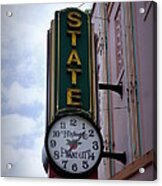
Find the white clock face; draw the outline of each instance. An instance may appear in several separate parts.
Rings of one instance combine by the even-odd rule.
[[[47,147],[49,155],[52,160],[57,167],[62,170],[69,173],[76,174],[81,174],[90,170],[98,161],[100,157],[101,151],[101,140],[99,135],[96,129],[90,121],[83,118],[84,117],[76,116],[65,116],[56,121],[51,128],[48,135],[47,142]]]

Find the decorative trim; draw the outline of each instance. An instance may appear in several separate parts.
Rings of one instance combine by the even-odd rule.
[[[141,157],[137,159],[131,163],[129,164],[122,170],[112,177],[110,178],[113,180],[125,180],[129,178],[139,171],[139,168],[143,168],[149,166],[149,165],[154,163],[155,162],[155,158],[153,157],[155,157],[154,152],[152,149],[151,151],[149,151]]]
[[[96,5],[96,3],[93,3],[93,6],[90,14],[90,18],[94,17],[93,16]]]
[[[149,14],[151,8],[153,4],[153,1],[149,2],[147,2],[148,4],[146,7],[146,8],[143,20],[146,21],[147,18]]]
[[[57,65],[57,79],[58,77],[57,82],[57,102],[56,109],[58,112],[59,108],[59,97],[60,89],[59,91],[60,87],[60,12],[58,12],[58,21],[57,19],[58,23],[58,26],[57,24],[58,30],[58,44],[57,42],[58,46],[58,49],[57,47],[58,53],[57,59],[58,57],[57,62],[58,60]]]
[[[110,23],[110,17],[113,9],[114,3],[115,2],[111,2],[109,3],[108,4],[108,9],[107,7],[108,16],[108,20]]]
[[[52,36],[50,37],[52,37],[51,50],[51,82],[50,86],[51,90],[51,98],[50,96],[51,102],[50,100],[51,104],[50,115],[51,115],[50,124],[53,121],[55,113],[55,78],[56,78],[54,74],[55,70],[55,40],[54,42],[55,36],[55,23],[53,19],[52,21],[51,28],[52,32]]]
[[[90,31],[91,33],[90,22],[90,16],[87,16],[88,35],[88,54],[89,52],[88,56],[88,60],[89,72],[89,83],[90,93],[89,91],[90,100],[89,111],[93,119],[93,104],[92,106],[93,102],[93,98],[92,85],[92,73],[91,75],[92,71],[91,56],[91,47],[90,43],[91,37]]]
[[[115,6],[117,6],[116,12],[114,18],[115,21],[116,19],[121,6],[121,2],[116,2],[119,3]]]

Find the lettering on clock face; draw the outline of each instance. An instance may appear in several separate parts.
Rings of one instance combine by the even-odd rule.
[[[56,121],[53,125],[49,133],[48,138],[48,148],[50,156],[52,160],[60,169],[70,173],[83,173],[90,170],[93,166],[94,167],[100,156],[101,148],[101,144],[100,139],[98,133],[91,123],[87,120],[79,116],[66,116]]]

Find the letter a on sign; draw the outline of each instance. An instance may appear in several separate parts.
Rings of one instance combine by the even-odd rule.
[[[78,66],[81,66],[81,62],[77,52],[75,49],[73,49],[70,54],[67,62],[67,65],[71,65],[73,63],[77,63]]]

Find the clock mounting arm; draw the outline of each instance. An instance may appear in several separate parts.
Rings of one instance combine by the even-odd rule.
[[[105,152],[103,151],[101,155],[103,159],[104,158],[108,158],[113,159],[119,161],[124,164],[128,163],[127,162],[126,153],[125,152],[121,153],[115,153]]]

